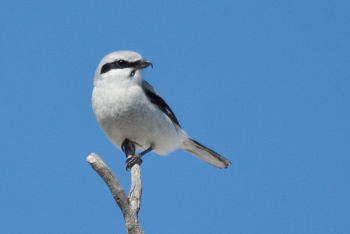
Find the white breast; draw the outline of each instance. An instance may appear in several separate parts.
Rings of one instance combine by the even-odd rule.
[[[137,150],[144,150],[153,144],[154,151],[160,154],[165,154],[178,148],[187,134],[181,128],[173,124],[171,120],[162,112],[158,109],[148,100],[139,84],[129,79],[125,80],[118,80],[106,79],[94,87],[92,95],[92,107],[98,122],[108,137],[116,146],[120,148],[122,143],[126,138],[137,143]]]

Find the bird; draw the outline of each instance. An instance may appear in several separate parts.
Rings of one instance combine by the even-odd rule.
[[[121,149],[125,154],[127,158],[127,164],[126,168],[129,169],[134,165],[143,163],[141,157],[151,151],[161,155],[166,155],[179,148],[184,150],[212,165],[219,168],[227,168],[231,163],[228,159],[201,144],[189,136],[183,129],[174,113],[157,91],[147,81],[142,79],[142,70],[150,66],[153,68],[153,64],[149,61],[142,58],[140,54],[134,51],[126,50],[121,50],[106,55],[99,63],[94,76],[92,96],[92,108],[98,123],[109,139],[116,147]],[[141,153],[130,155],[131,150],[136,151]]]

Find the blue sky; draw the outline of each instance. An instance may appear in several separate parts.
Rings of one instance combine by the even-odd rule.
[[[182,151],[176,151],[166,158],[152,153],[146,156],[142,165],[143,193],[140,221],[146,233],[266,233],[270,234],[291,233],[350,233],[350,158],[350,91],[350,1],[214,1],[210,2],[198,1],[22,1],[2,1],[0,8],[1,35],[0,42],[1,85],[0,90],[1,122],[0,205],[0,233],[124,233],[124,225],[121,213],[103,182],[84,160],[90,152],[96,152],[107,162],[127,190],[129,186],[129,172],[125,172],[124,155],[109,142],[95,121],[90,102],[93,76],[96,66],[105,54],[122,49],[135,50],[154,63],[154,69],[145,70],[144,76],[158,91],[172,108],[185,130],[195,139],[229,158],[233,163],[227,170],[219,170]]]

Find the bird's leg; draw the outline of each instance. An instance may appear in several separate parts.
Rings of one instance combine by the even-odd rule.
[[[125,139],[122,144],[121,147],[122,150],[125,154],[127,158],[130,155],[134,155],[135,153],[135,144],[131,141],[129,139]]]
[[[125,153],[127,160],[127,167],[126,168],[127,170],[131,168],[134,164],[138,163],[140,165],[142,162],[142,160],[137,160],[137,158],[135,154],[135,144],[131,141],[129,139],[125,139],[122,144],[121,147],[122,151]],[[132,166],[128,161],[128,160],[133,159],[134,159]]]
[[[153,150],[153,145],[150,146],[150,147],[140,153],[139,156],[141,157],[146,154]]]
[[[126,170],[131,169],[131,167],[137,163],[137,164],[141,165],[142,161],[141,157],[149,152],[153,150],[153,146],[151,145],[150,147],[138,154],[130,155],[127,156],[127,160],[126,161],[127,165]]]

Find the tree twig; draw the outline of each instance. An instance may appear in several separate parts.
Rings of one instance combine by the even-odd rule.
[[[139,164],[135,164],[131,169],[131,186],[129,196],[128,198],[124,190],[115,176],[110,169],[98,155],[92,152],[86,159],[90,164],[92,168],[96,171],[105,182],[109,188],[111,192],[114,199],[118,205],[122,212],[125,221],[128,234],[145,234],[139,224],[138,218],[138,214],[140,207],[141,198],[142,192],[142,188],[140,168]],[[133,154],[136,152],[132,152]]]

